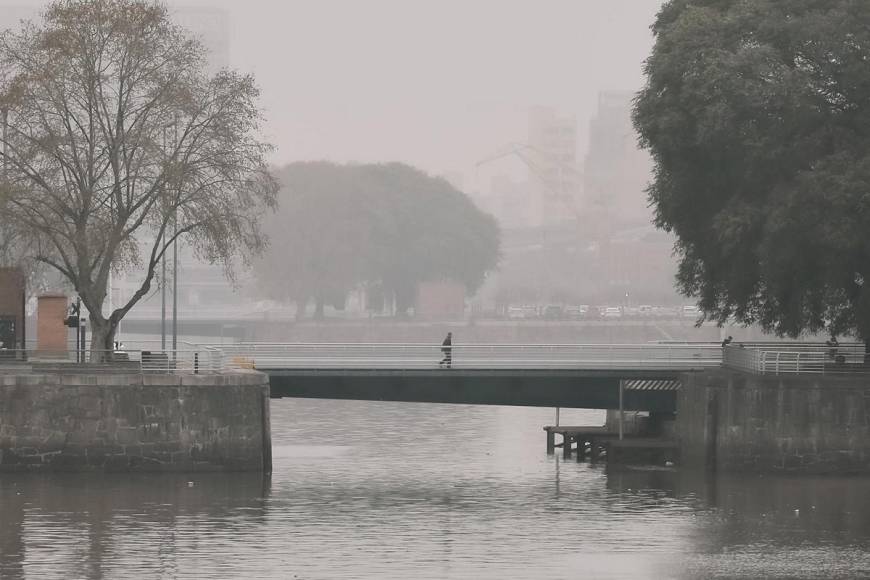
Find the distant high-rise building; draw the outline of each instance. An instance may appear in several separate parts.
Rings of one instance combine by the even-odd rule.
[[[552,108],[536,107],[530,111],[529,119],[527,148],[524,153],[530,174],[532,217],[533,225],[551,225],[575,219],[582,188],[582,173],[577,163],[577,122],[574,116],[559,116]]]
[[[631,123],[631,105],[634,94],[626,90],[600,93],[597,115],[589,124],[589,146],[584,165],[584,185],[583,212],[592,222],[611,231],[626,228],[650,225],[651,213],[647,205],[645,189],[650,178],[651,162],[648,155],[638,147],[636,134]]]
[[[518,183],[505,174],[498,174],[493,177],[490,184],[490,195],[486,197],[487,206],[482,208],[496,217],[503,228],[520,228],[529,227],[536,224],[532,223],[533,212],[528,183]]]
[[[170,15],[174,22],[181,26],[202,42],[206,49],[209,68],[213,71],[228,67],[230,63],[230,37],[227,13],[223,9],[203,7],[184,7],[186,8],[170,9]]]
[[[223,9],[204,7],[182,7],[180,8],[170,8],[170,16],[175,23],[181,26],[202,42],[207,50],[207,58],[210,71],[215,71],[230,65],[230,31],[227,13]],[[0,11],[0,30],[16,29],[21,20],[30,20],[39,21],[43,8],[38,6],[19,4],[15,5],[4,5]]]

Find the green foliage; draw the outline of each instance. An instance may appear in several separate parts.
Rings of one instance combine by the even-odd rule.
[[[857,0],[672,0],[663,7],[653,28],[657,42],[646,64],[647,85],[636,100],[634,123],[656,163],[655,176],[649,191],[658,226],[677,234],[680,259],[678,282],[683,293],[697,298],[707,317],[722,322],[733,318],[744,323],[758,323],[782,336],[826,329],[870,339],[870,268],[870,2]]]
[[[476,208],[467,196],[447,183],[406,165],[395,163],[379,165],[338,165],[326,162],[292,163],[277,174],[284,187],[279,195],[280,209],[266,226],[273,247],[257,267],[257,277],[266,293],[277,298],[289,298],[302,305],[313,297],[321,308],[323,303],[342,303],[346,292],[363,283],[380,286],[395,297],[400,313],[412,304],[418,283],[428,280],[449,279],[461,282],[472,292],[483,283],[486,272],[495,268],[498,259],[499,233],[494,219]]]

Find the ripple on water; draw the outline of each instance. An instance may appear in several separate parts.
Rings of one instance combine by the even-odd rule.
[[[199,474],[184,476],[73,476],[39,477],[10,474],[0,477],[0,578],[288,578],[311,579],[376,578],[658,578],[845,578],[866,576],[870,566],[866,549],[870,519],[866,480],[829,478],[825,480],[720,479],[712,483],[681,471],[641,470],[615,471],[545,455],[542,425],[552,423],[552,410],[541,409],[339,401],[279,400],[272,403],[274,473],[268,479],[258,474]],[[563,422],[597,424],[603,419],[599,412],[563,411]]]

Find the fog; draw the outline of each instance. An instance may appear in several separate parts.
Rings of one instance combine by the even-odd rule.
[[[629,117],[631,97],[643,85],[642,65],[652,46],[650,27],[662,0],[575,1],[453,0],[434,2],[391,0],[264,1],[187,0],[167,2],[176,20],[199,37],[209,49],[211,68],[228,67],[254,75],[261,90],[264,138],[275,146],[270,158],[277,172],[289,164],[307,161],[362,164],[400,162],[447,181],[468,195],[480,211],[493,215],[502,232],[499,260],[480,288],[468,288],[459,312],[443,305],[443,288],[426,289],[435,306],[397,310],[395,297],[372,307],[371,293],[352,287],[341,306],[318,308],[328,317],[369,319],[402,315],[403,321],[431,322],[494,318],[510,324],[531,324],[528,319],[558,321],[603,318],[607,308],[619,308],[618,318],[677,320],[682,328],[697,313],[682,310],[691,300],[679,297],[673,286],[672,239],[653,230],[644,190],[652,164],[638,148]],[[215,270],[182,251],[178,296],[181,319],[301,319],[291,297],[267,293],[247,276],[235,288],[219,280]],[[37,16],[41,1],[3,0],[0,26],[14,26],[17,19]],[[111,297],[117,303],[132,294],[139,283],[135,273],[115,278]],[[159,296],[154,292],[126,318],[150,320],[159,315]],[[520,337],[510,333],[481,333],[481,340],[509,339],[550,340],[549,334]],[[608,337],[618,341],[672,337],[673,333],[641,333]],[[552,131],[566,136],[556,146],[546,139]],[[293,252],[280,238],[275,245]],[[269,339],[290,338],[280,332]]]
[[[209,25],[205,35],[231,68],[256,74],[268,123],[266,133],[276,148],[273,159],[276,165],[309,158],[342,161],[403,161],[433,173],[470,172],[476,162],[509,142],[524,140],[529,107],[547,105],[576,117],[582,135],[595,110],[600,90],[635,90],[641,86],[641,64],[652,44],[649,28],[661,0],[613,0],[606,2],[555,0],[544,3],[527,0],[447,0],[435,2],[396,0],[276,1],[185,0],[166,3],[181,14],[185,26],[209,16],[192,17],[183,13],[204,8],[220,12],[223,20]],[[12,26],[18,17],[34,15],[44,3],[37,0],[3,0],[3,27]]]

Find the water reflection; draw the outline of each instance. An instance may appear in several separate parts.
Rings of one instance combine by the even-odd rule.
[[[129,569],[171,577],[175,577],[175,555],[181,545],[207,535],[240,533],[247,526],[265,522],[271,479],[260,474],[130,475],[68,474],[3,474],[0,482],[0,578],[48,577],[79,578],[130,577],[123,571]]]
[[[704,474],[668,469],[616,470],[546,455],[542,425],[552,422],[552,410],[370,402],[285,400],[273,402],[272,415],[275,470],[270,480],[257,475],[199,474],[195,476],[0,476],[0,577],[7,578],[377,578],[680,578],[861,578],[870,568],[866,548],[870,527],[867,478],[708,478]],[[599,412],[563,411],[563,421],[577,424],[601,423]]]

